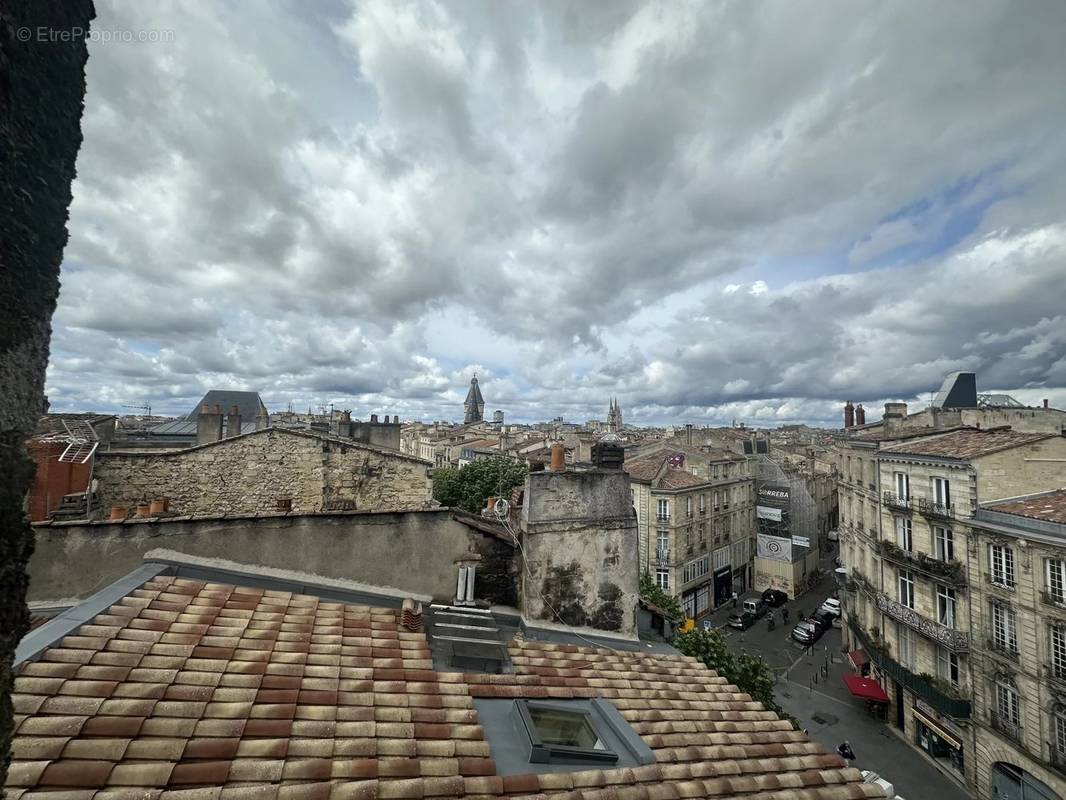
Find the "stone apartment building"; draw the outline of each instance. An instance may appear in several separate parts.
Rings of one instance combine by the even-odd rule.
[[[754,481],[749,464],[744,458],[725,451],[664,445],[657,451],[625,461],[625,469],[630,475],[633,506],[638,518],[640,569],[652,575],[660,588],[678,596],[688,616],[698,619],[728,599],[733,592],[742,593],[752,586],[752,560],[754,528]]]
[[[971,622],[974,637],[973,680],[974,785],[980,797],[1057,797],[1066,792],[1066,488],[980,505],[969,525],[972,558],[969,567]]]
[[[849,573],[844,601],[846,645],[866,660],[891,699],[888,722],[911,744],[942,763],[945,771],[972,788],[982,784],[982,759],[975,749],[975,732],[989,713],[986,694],[978,689],[977,671],[987,649],[986,624],[979,588],[983,581],[978,543],[970,528],[979,508],[994,501],[1066,485],[1066,440],[1059,433],[1025,433],[1007,428],[991,429],[956,427],[938,432],[922,424],[908,428],[903,404],[887,404],[884,422],[858,430],[838,447],[841,553]]]

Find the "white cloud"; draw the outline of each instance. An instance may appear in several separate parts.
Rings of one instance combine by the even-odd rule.
[[[57,408],[115,407],[133,397],[176,412],[190,407],[203,389],[229,383],[261,389],[273,405],[341,399],[416,416],[456,417],[471,365],[484,369],[486,401],[519,418],[602,415],[612,394],[645,418],[836,419],[836,399],[927,392],[952,368],[978,368],[982,384],[1052,392],[1064,385],[1061,295],[1066,158],[1049,130],[1058,130],[1059,80],[1066,58],[1058,42],[1066,11],[1053,3],[1025,10],[979,2],[964,15],[922,4],[771,6],[569,0],[519,7],[486,0],[239,8],[198,1],[159,7],[100,0],[98,26],[174,30],[169,44],[91,44],[86,110],[48,391]],[[907,246],[943,238],[964,209],[976,217],[929,260],[856,274],[845,273]]]

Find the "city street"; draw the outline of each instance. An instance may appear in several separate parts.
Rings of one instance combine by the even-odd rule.
[[[818,588],[787,604],[791,621],[787,625],[782,622],[781,608],[774,610],[778,626],[772,631],[768,631],[765,617],[744,632],[723,627],[722,631],[733,648],[759,656],[774,670],[777,680],[776,696],[783,709],[798,719],[813,739],[832,751],[847,739],[856,755],[855,767],[876,772],[894,784],[897,794],[908,800],[935,797],[939,800],[967,800],[971,797],[963,787],[937,769],[932,763],[904,742],[884,723],[869,716],[863,702],[852,697],[843,683],[842,676],[853,672],[842,650],[841,631],[835,627],[822,636],[810,651],[792,640],[789,635],[801,611],[808,614],[834,593],[835,586],[831,572]],[[714,627],[724,626],[731,611],[728,605],[711,616]],[[756,597],[758,593],[749,593],[746,597]]]

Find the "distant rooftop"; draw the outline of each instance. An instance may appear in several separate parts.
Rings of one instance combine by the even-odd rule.
[[[236,405],[242,418],[242,422],[253,422],[260,411],[266,408],[258,392],[254,392],[223,390],[210,390],[184,419],[195,422],[199,417],[201,410],[204,405],[212,406],[219,405],[223,414],[228,414],[231,406]]]
[[[1006,429],[993,430],[963,429],[890,445],[881,448],[880,452],[888,454],[917,455],[962,460],[967,460],[1003,450],[1052,438],[1057,434],[1049,433],[1024,433]]]
[[[984,509],[1001,513],[1062,524],[1066,524],[1066,487],[1054,491],[1031,495],[982,505]]]

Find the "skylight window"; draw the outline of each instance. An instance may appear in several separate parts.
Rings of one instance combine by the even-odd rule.
[[[549,763],[553,761],[575,761],[617,762],[619,756],[607,747],[593,722],[593,711],[525,700],[518,700],[515,705],[515,710],[530,741],[530,762],[535,763]]]
[[[655,762],[654,754],[611,702],[602,698],[548,700],[475,698],[475,705],[499,775],[578,771],[589,769],[631,767]]]

